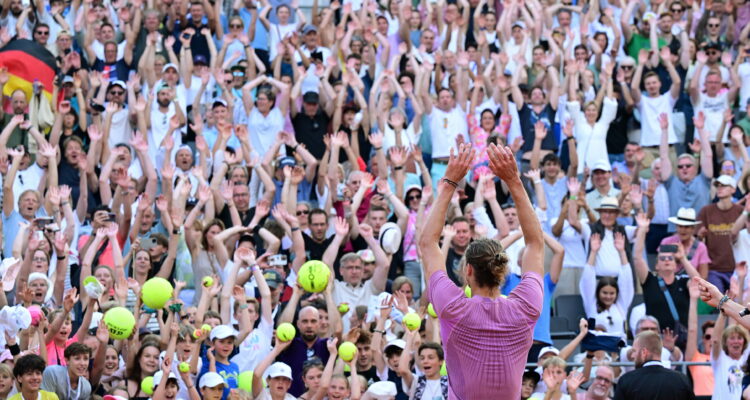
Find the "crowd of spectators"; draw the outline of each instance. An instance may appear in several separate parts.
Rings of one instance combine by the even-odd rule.
[[[21,39],[34,42],[53,54],[59,69],[52,87],[8,90],[18,79],[0,64],[0,168],[2,184],[2,248],[0,309],[0,400],[163,399],[448,399],[451,365],[445,365],[438,318],[430,309],[430,297],[418,243],[452,150],[470,143],[478,156],[451,201],[440,243],[450,280],[464,288],[465,251],[472,241],[484,238],[499,240],[509,261],[501,292],[509,296],[520,281],[525,240],[507,184],[490,171],[486,148],[491,144],[508,146],[516,156],[522,179],[545,233],[544,299],[523,379],[522,399],[609,399],[646,398],[632,386],[648,382],[659,398],[750,399],[750,336],[737,309],[728,318],[714,307],[749,302],[750,210],[750,3],[745,0],[363,0],[318,2],[303,10],[297,0],[3,0],[0,12],[0,47]],[[309,260],[323,261],[332,273],[325,291],[306,293],[296,279],[300,267]],[[167,279],[176,290],[164,310],[144,307],[140,287],[154,277]],[[128,339],[112,340],[102,315],[120,305],[130,310],[138,322]],[[296,325],[296,337],[286,343],[274,337],[275,328],[286,322]],[[346,340],[356,344],[358,354],[349,362],[337,356],[337,346]],[[405,330],[402,319],[412,311],[423,317],[419,331]],[[659,386],[666,381],[688,385],[688,393]],[[251,390],[240,382],[245,371],[253,371]],[[706,290],[728,295],[719,302],[705,296]],[[559,309],[563,298],[579,307]]]

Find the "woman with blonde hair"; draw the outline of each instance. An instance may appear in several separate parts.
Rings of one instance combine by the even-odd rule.
[[[726,316],[722,311],[717,318],[712,337],[711,356],[711,365],[714,376],[714,382],[713,399],[741,399],[743,374],[742,369],[748,359],[750,336],[745,328],[736,324],[732,324],[726,327]]]

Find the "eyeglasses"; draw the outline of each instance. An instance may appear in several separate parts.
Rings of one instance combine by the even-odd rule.
[[[110,91],[111,96],[112,95],[119,96],[124,95],[124,91],[116,91],[112,90],[114,91]]]
[[[233,29],[242,28],[242,25],[238,24],[231,24],[230,27],[231,28]]]
[[[47,259],[44,257],[33,257],[32,260],[34,262],[47,262]]]
[[[684,12],[684,9],[680,8],[675,8],[670,10],[674,13],[679,13]]]
[[[720,54],[718,51],[708,51],[705,53],[709,56],[714,56]]]
[[[420,195],[416,195],[412,196],[408,196],[407,199],[408,201],[415,200],[419,200],[423,197]]]
[[[639,330],[639,332],[646,331],[651,331],[658,332],[658,328],[656,327],[641,327]]]
[[[710,28],[717,28],[721,25],[719,24],[708,24],[707,26]]]
[[[310,211],[308,210],[299,210],[301,211],[296,211],[296,215],[299,216],[304,215],[308,215]]]
[[[628,69],[633,69],[633,66],[631,65],[622,65],[621,68],[625,70],[625,69],[630,70]]]
[[[683,165],[678,165],[677,168],[680,169],[686,169],[694,166],[692,165],[694,164],[681,164]]]
[[[658,259],[660,261],[672,261],[674,260],[674,256],[668,255],[662,255],[664,256],[659,256]]]
[[[35,34],[42,35],[49,35],[49,31],[39,31],[35,32]]]
[[[725,185],[719,182],[714,182],[713,186],[716,188],[727,187],[732,187],[729,185]]]
[[[712,336],[711,334],[707,334],[703,336],[704,340],[711,340]]]

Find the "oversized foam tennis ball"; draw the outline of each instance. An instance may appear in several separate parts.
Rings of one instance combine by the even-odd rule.
[[[403,321],[408,330],[414,331],[419,329],[421,325],[421,319],[418,314],[414,313],[408,313],[403,317]]]
[[[445,362],[443,362],[440,369],[440,375],[443,376],[447,376],[447,370]]]
[[[338,310],[341,314],[345,314],[349,311],[349,307],[348,303],[342,303],[338,306]]]
[[[186,362],[181,362],[178,367],[179,371],[183,373],[185,373],[189,372],[190,368],[190,365]]]
[[[173,292],[173,286],[165,279],[157,277],[154,277],[145,282],[141,289],[141,295],[144,305],[150,308],[157,310],[162,309],[172,296]]]
[[[472,296],[472,292],[471,287],[467,285],[464,289],[464,294],[465,292],[466,297],[471,298]]]
[[[103,318],[104,322],[108,329],[110,338],[117,340],[127,339],[133,331],[136,322],[132,313],[127,309],[123,307],[114,307],[106,312]]]
[[[432,303],[429,303],[427,309],[427,311],[430,316],[434,318],[437,318],[437,315]]]
[[[324,291],[328,283],[330,275],[330,270],[328,266],[321,261],[315,260],[311,260],[303,264],[298,273],[298,282],[306,292],[317,293]]]
[[[347,341],[339,345],[338,352],[339,356],[343,361],[348,362],[352,360],[357,352],[357,348],[355,344],[351,342]]]
[[[213,284],[213,278],[209,276],[205,276],[202,280],[202,285],[205,287],[211,287]]]
[[[243,390],[249,393],[252,393],[252,387],[253,371],[244,371],[238,375],[237,382],[238,388]]]
[[[205,333],[210,333],[212,329],[210,325],[208,324],[204,324],[201,326],[201,330]]]
[[[144,378],[141,383],[141,390],[149,396],[153,394],[153,384],[154,380],[152,376],[147,376],[149,377]]]
[[[295,337],[296,333],[296,329],[292,324],[288,323],[283,323],[278,326],[276,330],[276,334],[277,338],[283,342],[286,342],[291,340]]]

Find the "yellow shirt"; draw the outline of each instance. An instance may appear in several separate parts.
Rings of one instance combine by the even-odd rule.
[[[37,395],[37,400],[59,400],[59,399],[56,393],[52,392],[48,392],[43,390],[40,390],[38,396]],[[10,397],[8,400],[25,400],[20,392]]]

